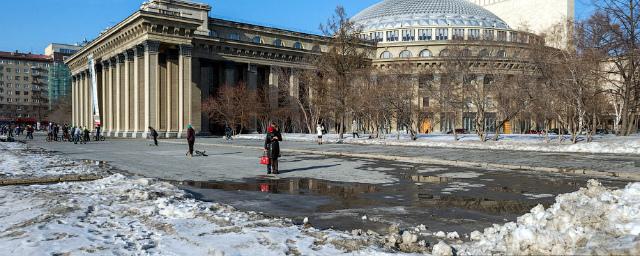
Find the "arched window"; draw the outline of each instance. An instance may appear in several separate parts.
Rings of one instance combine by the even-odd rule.
[[[212,30],[209,32],[209,36],[212,37],[218,37],[218,35],[217,31],[213,30]]]
[[[412,57],[412,53],[408,50],[404,50],[400,52],[399,57],[402,58],[410,58]]]
[[[260,36],[254,36],[252,40],[253,43],[261,44],[262,42],[262,40]]]
[[[231,40],[240,40],[240,35],[238,33],[232,32],[234,33],[229,33],[228,35],[228,39]]]
[[[380,56],[380,59],[391,59],[393,57],[391,53],[387,51],[383,52]]]
[[[449,50],[445,49],[441,51],[440,50],[439,56],[442,57],[447,57],[451,54],[449,54]]]
[[[301,42],[295,42],[293,46],[293,48],[298,49],[303,49],[303,46]]]
[[[431,51],[427,49],[423,50],[420,53],[420,57],[431,57],[433,56]]]
[[[506,52],[505,50],[501,50],[497,52],[496,57],[501,58],[506,58],[507,56]]]
[[[489,51],[487,49],[483,49],[479,52],[478,56],[481,57],[488,57],[489,55]]]
[[[314,45],[312,49],[313,52],[321,52],[321,49],[319,45]]]
[[[284,45],[284,44],[281,39],[275,39],[273,42],[274,46],[279,47],[283,47]]]

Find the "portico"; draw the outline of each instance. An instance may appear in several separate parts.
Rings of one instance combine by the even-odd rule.
[[[115,137],[146,137],[150,127],[156,129],[162,138],[184,137],[188,123],[201,133],[209,133],[208,115],[202,112],[202,101],[215,94],[219,86],[245,84],[252,89],[263,89],[268,87],[270,92],[279,93],[279,85],[284,81],[292,88],[297,88],[296,70],[312,68],[311,61],[324,47],[325,37],[217,19],[207,18],[211,6],[183,1],[154,0],[143,4],[139,10],[117,25],[104,32],[67,61],[73,73],[73,123],[85,127],[95,128],[93,106],[97,104],[103,135]],[[98,103],[93,101],[91,75],[89,64],[90,57],[94,60]],[[292,96],[298,93],[297,89],[289,89]],[[281,74],[275,71],[284,70],[288,71]]]

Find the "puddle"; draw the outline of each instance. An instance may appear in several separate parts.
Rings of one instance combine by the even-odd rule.
[[[411,166],[404,165],[400,166],[389,162],[372,162],[364,163],[360,168],[364,170],[382,170],[399,181],[391,184],[373,184],[351,183],[302,178],[290,178],[274,179],[258,177],[237,182],[215,182],[187,181],[174,183],[193,194],[198,199],[229,204],[241,210],[261,212],[268,215],[291,218],[298,223],[307,216],[314,227],[321,228],[330,228],[348,231],[355,229],[372,230],[384,234],[390,225],[397,224],[404,228],[414,227],[424,224],[430,232],[441,231],[450,232],[455,231],[462,234],[514,220],[540,203],[546,207],[554,203],[555,196],[559,194],[573,192],[584,186],[588,179],[583,177],[546,174],[542,176],[524,172],[487,170],[442,166],[419,165]],[[600,180],[606,185],[612,187],[624,187],[626,182],[611,180]]]

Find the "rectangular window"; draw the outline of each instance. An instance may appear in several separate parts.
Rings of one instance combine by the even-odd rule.
[[[22,95],[26,95],[25,96],[30,94],[28,93],[30,92],[26,91],[22,93],[24,94]]]
[[[497,41],[507,41],[507,32],[505,31],[498,31],[497,34]]]
[[[478,29],[469,29],[468,39],[471,40],[479,40],[480,38],[480,30]]]
[[[433,33],[432,29],[419,29],[418,32],[418,39],[422,41],[432,40]]]
[[[29,77],[25,77],[27,76],[23,77],[24,82],[25,81],[29,81]]]
[[[436,40],[448,40],[448,28],[438,28],[436,31]]]
[[[20,81],[21,76],[20,78],[20,76],[15,76],[15,80],[18,81]]]
[[[494,30],[486,29],[485,31],[484,29],[483,35],[483,39],[488,41],[492,41],[494,38]]]
[[[453,39],[456,40],[464,40],[464,29],[453,29]]]
[[[423,105],[423,108],[428,108],[429,106],[429,97],[423,97],[422,101]]]
[[[382,32],[374,32],[372,38],[373,41],[379,43],[379,42],[383,42],[384,38],[384,33]]]
[[[403,41],[415,41],[415,30],[411,29],[409,30],[402,30],[402,35]]]
[[[15,95],[20,95],[20,91],[15,91]]]
[[[386,41],[389,42],[395,42],[399,40],[399,32],[396,30],[392,31],[387,31],[386,34]]]
[[[7,102],[11,103],[12,102],[12,98],[7,98]]]
[[[513,42],[518,42],[518,33],[516,32],[510,32],[510,41]]]

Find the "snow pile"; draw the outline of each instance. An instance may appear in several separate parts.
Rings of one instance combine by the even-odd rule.
[[[340,140],[337,134],[328,134],[323,137],[324,143],[335,143],[339,141],[350,144],[379,145],[400,146],[433,147],[476,149],[508,150],[521,151],[556,152],[608,153],[619,154],[640,154],[640,136],[618,137],[611,135],[598,135],[594,136],[594,142],[589,143],[581,142],[573,145],[570,141],[570,136],[565,136],[564,142],[558,143],[558,135],[550,135],[551,141],[547,143],[544,136],[532,134],[532,135],[523,134],[501,135],[499,141],[490,140],[485,142],[480,142],[479,137],[473,134],[465,134],[459,135],[459,141],[454,140],[453,135],[439,134],[421,134],[416,141],[411,140],[407,134],[401,134],[400,139],[394,134],[387,135],[386,139],[367,139],[368,135],[363,135],[362,138],[352,138],[350,134],[346,134],[345,139]],[[284,134],[283,136],[287,141],[310,142],[316,141],[316,136],[312,134]],[[255,134],[235,136],[240,139],[263,140],[265,135]],[[584,136],[580,136],[580,141],[585,141]]]
[[[99,168],[90,164],[84,164],[62,158],[46,151],[29,149],[25,144],[17,143],[0,143],[0,178],[7,178],[11,179],[20,178],[36,178],[57,176],[82,174],[86,175],[100,173]]]
[[[516,223],[511,222],[502,226],[498,225],[485,229],[483,234],[477,231],[471,233],[471,242],[461,245],[453,245],[460,255],[486,255],[495,254],[518,255],[580,255],[601,254],[619,255],[623,254],[632,255],[640,255],[640,183],[631,183],[624,189],[612,191],[602,186],[598,181],[590,180],[587,188],[573,193],[558,196],[555,204],[546,210],[541,206],[537,206],[528,213],[518,218]],[[439,244],[437,253],[448,254]]]
[[[0,187],[0,248],[4,248],[2,254],[13,255],[76,255],[87,254],[110,255],[322,255],[354,254],[359,255],[383,255],[388,254],[379,245],[379,238],[368,236],[358,236],[336,231],[321,231],[311,228],[305,228],[294,225],[289,220],[268,218],[253,212],[240,212],[226,205],[196,201],[187,194],[170,184],[147,179],[135,179],[116,174],[101,180],[79,183],[61,183],[52,185]]]

